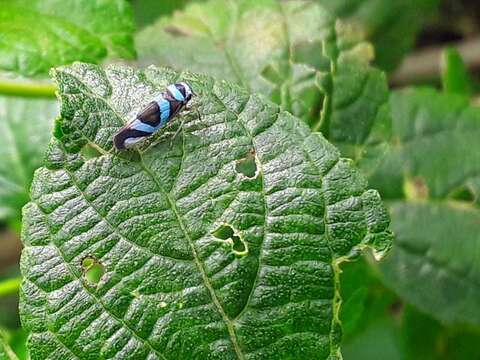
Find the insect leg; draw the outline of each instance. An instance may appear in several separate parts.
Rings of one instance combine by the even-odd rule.
[[[175,133],[171,139],[170,146],[174,145],[173,144],[173,142],[179,133],[182,131],[185,120],[183,118],[181,122],[178,127],[178,128]]]

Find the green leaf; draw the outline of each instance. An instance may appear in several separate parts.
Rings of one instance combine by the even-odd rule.
[[[468,97],[471,95],[471,82],[469,73],[458,50],[454,48],[446,48],[442,55],[442,76],[443,90],[447,93],[462,95]]]
[[[388,104],[388,85],[384,73],[369,66],[370,57],[368,45],[360,43],[348,50],[348,44],[354,37],[353,28],[337,23],[335,35],[324,43],[327,50],[327,56],[330,61],[330,72],[318,72],[317,79],[321,91],[324,97],[322,112],[318,122],[311,124],[314,131],[319,130],[340,149],[343,155],[352,159],[357,162],[378,157],[389,137],[390,132],[379,129],[389,128],[391,122]],[[358,50],[367,49],[366,54]],[[369,162],[369,167],[374,168],[371,162]],[[352,43],[358,43],[358,39]]]
[[[376,64],[384,70],[389,72],[395,69],[400,63],[405,54],[413,47],[418,32],[438,7],[440,0],[392,0],[388,1],[382,0],[316,0],[339,17],[355,24],[359,32],[363,32],[366,36],[375,46]]]
[[[8,343],[7,339],[8,335],[3,329],[0,329],[0,360],[18,360],[18,358]]]
[[[99,68],[92,65],[79,64],[53,72],[60,89],[62,109],[44,166],[36,172],[31,194],[32,201],[25,207],[23,233],[21,315],[24,326],[31,332],[29,346],[33,359],[53,355],[63,358],[147,358],[151,359],[212,358],[235,359],[309,358],[330,359],[339,357],[340,330],[339,315],[339,263],[358,255],[360,250],[370,245],[380,257],[388,250],[391,240],[386,213],[376,192],[365,189],[366,183],[348,160],[340,158],[337,150],[318,133],[311,133],[304,123],[260,96],[249,94],[235,85],[189,72],[177,73],[152,67],[144,71],[121,67]],[[180,80],[187,81],[198,95],[190,104],[194,111],[184,114],[137,151],[117,152],[112,149],[112,135],[150,99],[168,84]],[[91,259],[102,265],[105,271],[97,285],[87,282],[82,269],[92,263]],[[253,152],[258,169],[253,178],[238,172],[236,164]],[[99,149],[99,156],[87,159],[81,154],[85,145]],[[171,139],[181,119],[185,121],[180,135]]]
[[[394,93],[390,100],[393,118],[393,133],[388,152],[369,181],[386,197],[391,200],[392,225],[397,236],[392,254],[381,267],[385,278],[385,284],[399,293],[401,297],[436,319],[446,323],[479,325],[478,300],[480,289],[477,280],[480,275],[478,266],[480,251],[478,247],[480,228],[480,208],[475,205],[475,183],[480,172],[480,109],[470,106],[466,97],[439,93],[431,89],[413,89]]]
[[[18,73],[28,76],[47,73],[51,67],[70,63],[76,60],[97,63],[109,56],[131,59],[135,57],[135,51],[133,45],[133,16],[129,4],[124,0],[0,0],[0,31],[2,35],[0,42],[0,69]]]
[[[432,89],[412,89],[393,93],[390,99],[390,105],[393,119],[392,134],[387,154],[381,160],[377,171],[372,174],[369,181],[385,198],[396,199],[406,196],[415,199],[427,198],[438,199],[450,197],[470,184],[474,187],[474,182],[480,172],[480,112],[478,108],[469,106],[468,99],[461,96],[442,94]]]
[[[400,360],[404,359],[398,334],[398,326],[391,317],[383,316],[377,320],[361,334],[350,342],[343,346],[343,350],[344,354],[343,359],[348,360],[368,360],[377,359]]]
[[[194,4],[168,18],[164,18],[139,33],[136,39],[139,49],[139,63],[145,65],[153,64],[166,65],[177,70],[187,69],[208,74],[216,78],[236,82],[251,91],[263,93],[286,110],[303,119],[314,131],[321,130],[326,137],[340,147],[343,155],[358,160],[370,150],[368,144],[373,126],[377,122],[388,121],[388,111],[384,110],[388,99],[388,87],[384,74],[368,65],[373,56],[373,51],[370,45],[363,42],[354,29],[337,22],[321,7],[312,2],[296,1],[280,2],[267,0],[255,1],[248,0],[234,1],[212,0],[203,4]]]
[[[465,327],[446,327],[429,317],[410,307],[406,307],[402,320],[401,337],[405,355],[405,359],[412,360],[422,359],[423,360],[447,360],[451,359],[460,360],[467,360],[479,358],[480,353],[478,346],[478,341],[480,334],[478,330],[472,330]]]
[[[43,156],[49,141],[53,120],[57,112],[56,102],[52,100],[40,100],[9,97],[0,97],[0,132],[2,136],[2,146],[0,146],[0,188],[0,220],[15,223],[19,223],[21,219],[21,207],[28,202],[29,196],[28,194],[34,170],[42,164]]]
[[[15,278],[4,279],[0,279],[0,297],[11,294],[19,293],[18,292],[21,280],[20,276]]]
[[[360,326],[359,322],[365,309],[368,295],[368,289],[372,282],[371,275],[368,266],[364,260],[360,259],[359,261],[344,264],[341,268],[341,286],[342,306],[340,315],[340,319],[342,324],[342,332],[344,336],[349,337]]]
[[[205,0],[165,0],[161,1],[155,0],[131,0],[132,7],[134,12],[135,21],[138,28],[142,28],[153,23],[158,17],[170,14],[181,9],[186,5],[191,2],[200,2]]]
[[[480,295],[478,280],[480,276],[480,269],[477,265],[480,258],[478,244],[480,240],[480,210],[460,203],[436,202],[421,203],[398,201],[391,205],[392,226],[396,235],[394,249],[381,267],[387,285],[393,288],[407,301],[433,317],[445,323],[480,325],[480,315],[478,311],[478,299]]]
[[[398,301],[397,296],[383,286],[378,276],[363,257],[359,261],[342,264],[341,285],[342,306],[340,315],[340,319],[342,324],[343,342],[348,343],[354,339],[369,326],[383,316],[390,306]]]

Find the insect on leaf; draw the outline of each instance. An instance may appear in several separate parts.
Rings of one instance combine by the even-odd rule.
[[[110,358],[161,359],[206,358],[239,359],[307,358],[330,359],[338,357],[340,340],[338,267],[341,261],[358,255],[360,250],[368,246],[380,257],[390,248],[391,234],[387,229],[389,220],[377,192],[366,189],[366,183],[348,160],[340,158],[337,150],[318,133],[312,133],[303,122],[261,97],[249,94],[235,85],[187,72],[181,73],[155,68],[140,70],[117,66],[104,69],[91,65],[77,64],[55,70],[62,107],[44,167],[36,172],[30,202],[24,210],[22,269],[25,279],[22,286],[21,309],[23,323],[30,330],[29,347],[33,358],[48,356],[65,359]],[[154,96],[178,80],[189,83],[197,95],[189,104],[195,111],[184,113],[137,151],[114,151],[111,136]],[[238,162],[248,156],[255,156],[256,172],[245,175],[236,169]],[[93,282],[86,279],[84,272],[94,264],[99,264],[103,272]],[[99,149],[97,156],[84,158],[81,151],[87,145]],[[184,124],[179,135],[172,140],[172,134],[183,119]]]

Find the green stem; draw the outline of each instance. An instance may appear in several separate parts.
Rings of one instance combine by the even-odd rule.
[[[0,297],[13,294],[18,293],[20,286],[22,278],[21,276],[15,278],[4,280],[0,282]]]
[[[54,84],[47,82],[37,82],[17,81],[9,79],[0,78],[0,94],[21,96],[26,97],[55,97],[56,87]]]

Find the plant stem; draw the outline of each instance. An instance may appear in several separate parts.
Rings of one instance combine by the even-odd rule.
[[[4,280],[0,282],[0,297],[17,293],[19,290],[20,285],[22,278],[21,276],[18,277]]]
[[[50,82],[44,82],[22,81],[15,80],[3,78],[0,78],[0,94],[9,95],[28,97],[55,97],[55,93],[56,89],[55,85]]]

